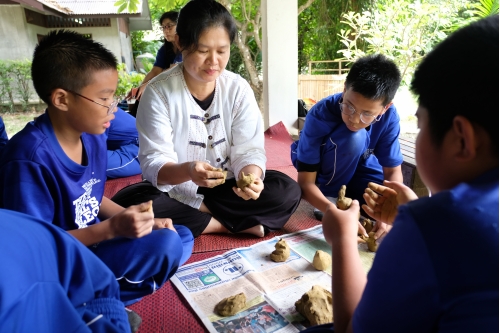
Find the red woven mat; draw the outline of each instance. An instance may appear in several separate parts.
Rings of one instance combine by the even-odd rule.
[[[142,179],[141,174],[137,175],[127,177],[108,180],[107,180],[105,184],[104,196],[108,198],[110,198],[114,196],[118,191],[127,186],[141,181]]]
[[[175,333],[208,332],[198,317],[192,310],[189,304],[171,283],[169,281],[153,294],[145,297],[139,302],[134,304],[129,307],[140,315],[143,321],[139,329],[138,333],[160,333],[164,332]],[[191,256],[187,263],[203,260],[222,253],[223,251],[195,254]]]
[[[274,169],[278,167],[288,166],[292,165],[291,161],[290,152],[290,146],[293,142],[291,137],[283,123],[280,122],[267,129],[264,134],[265,136],[265,147],[267,160],[266,167],[269,169]]]
[[[242,234],[216,234],[202,235],[196,238],[194,244],[193,253],[199,253],[232,249],[240,247],[250,246],[258,242],[269,239],[273,237],[298,231],[310,228],[321,223],[313,217],[313,207],[305,200],[302,199],[296,211],[281,230],[269,233],[268,235],[263,238],[258,238],[254,236]]]

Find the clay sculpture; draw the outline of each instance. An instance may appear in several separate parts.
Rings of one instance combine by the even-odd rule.
[[[244,172],[241,172],[241,178],[236,181],[237,185],[242,191],[246,187],[253,183],[255,179],[253,174],[249,173],[249,174],[245,176]]]
[[[227,170],[224,170],[220,168],[216,168],[211,171],[218,171],[223,173],[223,181],[218,185],[224,184],[227,176]]]
[[[239,312],[245,307],[246,303],[246,297],[244,293],[241,293],[225,298],[219,302],[216,306],[216,313],[222,316],[231,316]]]
[[[333,316],[332,293],[318,285],[314,285],[311,290],[302,295],[301,299],[295,302],[295,306],[297,311],[310,322],[311,325],[314,326],[333,322]]]
[[[275,251],[272,252],[270,256],[271,260],[275,262],[283,262],[287,260],[290,254],[290,248],[286,241],[282,239],[280,239],[275,245]]]
[[[375,232],[370,232],[368,233],[369,237],[365,239],[369,250],[372,252],[376,252],[378,247],[378,245],[376,242],[375,237],[374,239]]]
[[[149,203],[148,207],[143,210],[143,212],[152,212],[152,201],[149,201]]]
[[[373,224],[371,220],[367,218],[364,218],[363,221],[363,227],[364,227],[366,232],[368,233],[372,231],[373,227]]]
[[[347,210],[350,206],[352,202],[352,199],[347,197],[345,197],[346,187],[345,185],[342,185],[338,193],[337,206],[339,209],[343,210]]]
[[[313,265],[315,269],[320,270],[325,270],[330,267],[332,263],[332,259],[330,255],[327,253],[323,251],[319,250],[317,250],[313,259]]]

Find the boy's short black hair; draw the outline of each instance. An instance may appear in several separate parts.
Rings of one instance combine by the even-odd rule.
[[[399,69],[393,61],[380,54],[375,54],[359,58],[351,67],[345,81],[345,86],[346,90],[350,88],[364,97],[370,100],[381,100],[384,106],[390,103],[393,99],[399,87],[401,80],[401,75]]]
[[[223,5],[214,0],[191,0],[181,9],[179,15],[177,23],[177,34],[179,37],[179,43],[182,50],[186,50],[193,51],[197,49],[200,36],[206,29],[216,27],[223,27],[228,33],[231,45],[236,38],[237,30],[236,24],[232,16]]]
[[[485,129],[489,134],[493,147],[493,153],[498,156],[499,140],[499,19],[497,15],[477,21],[455,32],[438,45],[424,59],[415,72],[411,85],[411,90],[418,96],[420,105],[427,109],[430,133],[435,145],[440,146],[446,134],[451,127],[454,117],[460,115]]]
[[[117,69],[117,61],[114,55],[100,43],[87,39],[82,35],[72,31],[64,30],[53,30],[39,42],[34,51],[31,71],[34,88],[39,96],[46,104],[51,105],[50,96],[53,90],[58,88],[70,90],[78,93],[86,86],[91,83],[93,73],[100,70]]]

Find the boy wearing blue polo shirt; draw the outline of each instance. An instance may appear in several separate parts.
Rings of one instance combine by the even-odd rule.
[[[6,132],[4,123],[2,117],[0,117],[0,154],[3,149],[3,147],[7,144],[8,140],[7,132]]]
[[[105,130],[107,149],[107,166],[106,173],[107,177],[111,179],[131,176],[141,174],[140,164],[138,158],[139,143],[138,142],[138,133],[136,127],[136,118],[118,107],[114,118],[110,123],[110,127]]]
[[[341,211],[331,204],[323,219],[324,236],[332,246],[332,281],[335,333],[352,332],[404,332],[408,333],[453,332],[474,332],[491,333],[499,331],[499,77],[499,18],[495,15],[474,23],[452,34],[425,57],[415,73],[411,89],[419,98],[417,117],[420,130],[416,142],[416,158],[420,176],[432,193],[432,197],[418,198],[408,187],[396,182],[385,182],[383,186],[371,183],[364,196],[367,204],[362,207],[374,218],[390,223],[395,225],[380,246],[367,279],[362,267],[355,237],[359,204],[355,200],[349,210]],[[488,64],[488,70],[461,71],[474,58]],[[308,332],[333,332],[333,327],[311,328]]]
[[[292,144],[292,161],[298,172],[298,182],[302,190],[302,196],[316,208],[315,216],[320,220],[330,202],[335,202],[341,185],[347,185],[347,196],[360,201],[368,182],[382,183],[383,179],[403,182],[401,167],[403,160],[399,144],[400,118],[392,102],[401,81],[400,73],[394,62],[381,55],[372,55],[358,59],[352,66],[346,78],[343,92],[328,97],[315,104],[307,115],[305,124],[298,141]],[[378,237],[383,230],[377,225]]]
[[[62,30],[51,32],[41,40],[35,49],[32,64],[33,84],[39,96],[48,106],[46,112],[13,136],[4,149],[0,163],[0,207],[25,213],[48,223],[52,223],[67,231],[85,245],[111,269],[119,283],[121,300],[127,305],[158,289],[190,255],[194,239],[190,231],[182,226],[173,227],[171,219],[155,219],[149,202],[125,209],[103,196],[106,177],[106,137],[102,135],[109,126],[118,103],[113,98],[118,80],[115,56],[99,43],[86,39],[78,33]]]
[[[28,215],[0,208],[0,332],[47,332],[56,333],[79,332],[105,332],[128,333],[131,329],[124,306],[119,297],[120,293],[118,284],[113,274],[103,262],[77,240],[59,227],[46,223]]]

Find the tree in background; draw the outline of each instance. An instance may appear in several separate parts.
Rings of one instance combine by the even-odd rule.
[[[316,0],[298,16],[298,28],[299,32],[298,39],[298,51],[299,59],[298,74],[305,74],[308,67],[308,61],[312,61],[333,60],[339,58],[338,51],[344,47],[337,35],[340,31],[341,27],[342,13],[346,13],[350,11],[359,12],[371,9],[376,0]],[[317,68],[322,68],[320,63]]]
[[[235,19],[239,32],[237,36],[236,42],[231,49],[231,56],[228,64],[227,69],[242,75],[249,83],[262,110],[263,101],[262,62],[262,28],[260,4],[260,0],[217,0],[229,10]],[[154,25],[158,19],[164,12],[172,10],[180,10],[188,0],[149,0],[149,6]],[[298,0],[298,16],[316,0]],[[114,4],[121,7],[122,11],[129,7],[126,3],[137,0],[119,0]],[[137,51],[136,47],[142,46],[138,43],[132,48]]]
[[[419,1],[411,0],[379,0],[371,11],[355,12],[351,11],[342,15],[343,27],[338,34],[340,41],[344,44],[344,48],[338,51],[346,59],[353,62],[358,58],[367,54],[381,53],[395,61],[401,71],[404,85],[409,84],[416,67],[427,53],[450,33],[473,20],[495,13],[495,2],[498,14],[498,0],[485,0],[475,3],[465,0],[450,0],[445,2],[436,0]]]

